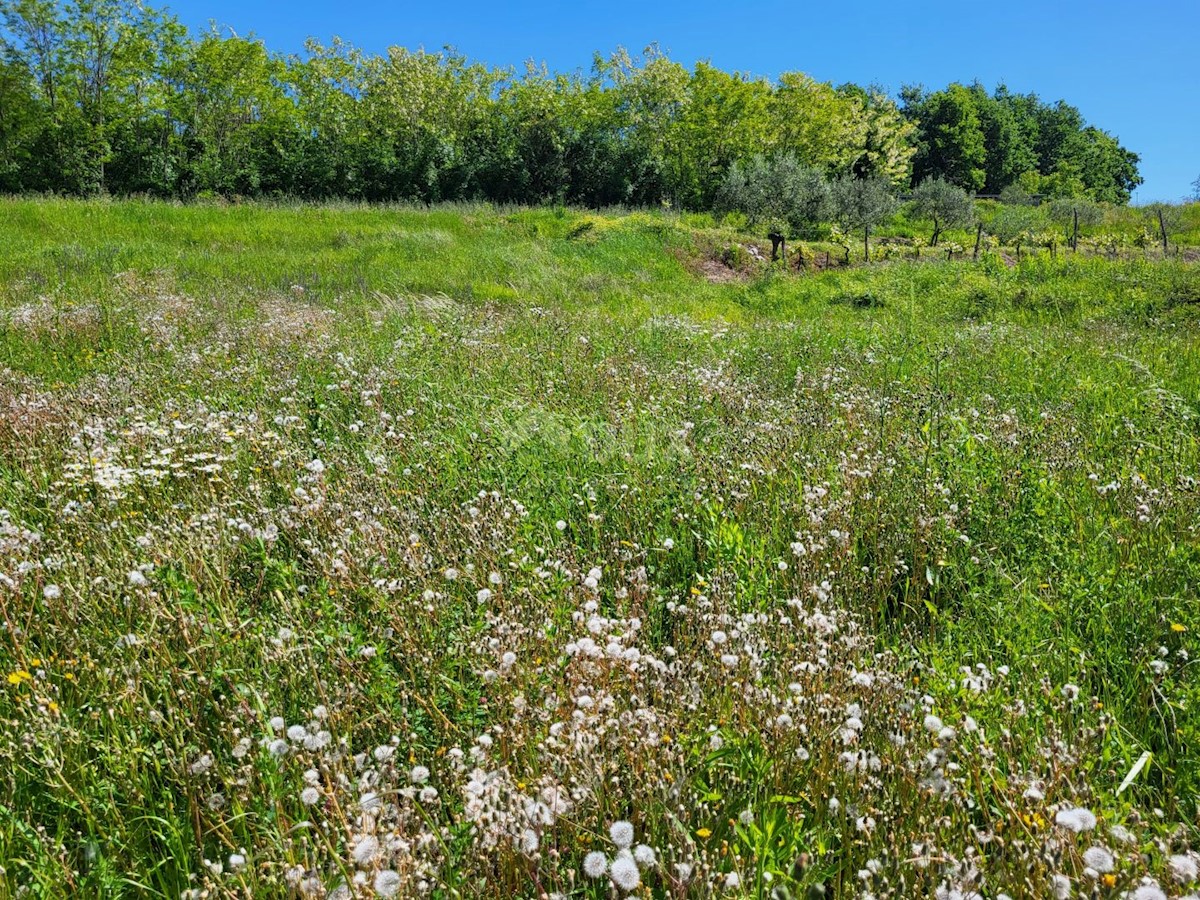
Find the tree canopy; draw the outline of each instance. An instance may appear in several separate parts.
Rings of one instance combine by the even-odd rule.
[[[877,86],[833,85],[793,71],[770,80],[701,63],[689,69],[650,46],[639,58],[623,50],[595,58],[589,72],[557,73],[533,64],[520,72],[468,60],[452,50],[430,53],[394,47],[377,56],[340,41],[309,43],[301,55],[273,53],[260,39],[212,30],[193,36],[168,13],[133,0],[0,0],[0,191],[188,197],[202,195],[411,200],[488,199],[496,202],[657,205],[713,209],[735,166],[750,172],[756,159],[786,159],[831,181],[849,175],[903,189],[936,177],[968,189],[995,193],[1016,182],[1037,193],[1123,203],[1138,182],[1137,157],[1067,104],[955,83],[940,91],[905,88],[898,103]]]

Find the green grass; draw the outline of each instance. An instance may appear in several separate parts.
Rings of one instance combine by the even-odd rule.
[[[1189,261],[1036,254],[1021,260],[901,260],[800,275],[755,262],[729,281],[703,277],[724,247],[749,239],[702,218],[611,212],[0,201],[0,281],[0,613],[0,896],[320,896],[343,881],[368,897],[381,870],[395,871],[401,896],[607,896],[607,883],[581,874],[588,850],[616,857],[607,826],[628,819],[659,860],[639,873],[645,896],[761,896],[825,885],[833,896],[931,896],[938,887],[1041,898],[1059,874],[1082,895],[1119,896],[1147,877],[1180,894],[1167,860],[1194,844],[1200,769],[1194,636],[1200,628],[1200,342],[1200,268]],[[1078,804],[1100,816],[1099,829],[1076,837],[1054,823],[1057,811]],[[1116,855],[1111,885],[1086,871],[1081,852],[1098,843]],[[530,820],[525,809],[560,788],[570,807]],[[273,716],[308,729],[311,747],[274,732]],[[425,765],[438,796],[421,798],[408,773]],[[584,638],[638,653],[589,658]],[[353,852],[376,833],[385,849],[359,866]],[[1118,786],[1145,752],[1149,761],[1123,792]],[[363,811],[365,790],[382,796],[381,813]],[[958,733],[931,733],[927,714]]]

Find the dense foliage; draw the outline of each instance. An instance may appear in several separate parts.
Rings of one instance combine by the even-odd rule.
[[[555,73],[533,66],[521,73],[470,62],[454,52],[428,53],[395,47],[373,56],[335,39],[329,46],[312,41],[302,55],[273,54],[256,38],[212,32],[193,37],[170,15],[129,0],[0,0],[0,191],[193,197],[200,194],[384,200],[489,199],[497,202],[658,205],[708,210],[717,202],[732,166],[783,156],[829,177],[878,177],[902,189],[936,175],[969,190],[997,191],[1019,181],[1035,192],[1123,203],[1138,182],[1137,157],[1067,104],[1044,105],[1037,97],[956,85],[935,93],[907,88],[900,106],[877,88],[821,83],[799,72],[784,73],[774,82],[698,64],[691,71],[650,47],[640,59],[621,51],[595,59],[588,75]]]
[[[1079,109],[1061,101],[1048,105],[1032,94],[1013,94],[1003,84],[991,95],[978,83],[968,86],[953,84],[941,91],[929,92],[920,87],[907,87],[901,92],[904,115],[918,127],[917,148],[913,163],[914,181],[940,176],[968,190],[997,194],[1015,183],[1027,190],[1055,197],[1088,197],[1097,201],[1125,203],[1134,187],[1142,182],[1137,170],[1138,156],[1120,145],[1116,138],[1086,123]]]

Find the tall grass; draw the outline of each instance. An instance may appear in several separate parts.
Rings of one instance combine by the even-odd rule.
[[[1182,896],[1192,889],[1200,743],[1194,636],[1199,627],[1197,267],[1184,262],[1103,258],[897,262],[798,276],[763,266],[727,283],[701,277],[709,253],[744,236],[674,217],[480,208],[229,207],[6,201],[0,210],[0,623],[0,895],[45,896],[732,896],[1123,896]]]

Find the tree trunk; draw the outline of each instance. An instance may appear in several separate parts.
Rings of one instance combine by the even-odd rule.
[[[869,245],[870,225],[864,227],[864,263],[869,262]]]
[[[1078,210],[1076,207],[1073,211],[1072,253],[1077,253],[1078,246],[1079,220]]]
[[[977,227],[977,234],[973,254],[973,259],[978,260],[980,251],[983,228],[983,224],[979,223]]]
[[[1162,208],[1157,209],[1157,215],[1160,227],[1161,239],[1162,241],[1164,257],[1168,255],[1169,248],[1168,243],[1168,238],[1164,215]]]
[[[940,235],[940,229],[938,221],[935,216],[933,219],[933,232],[931,238],[931,247],[937,247]]]

